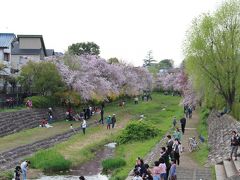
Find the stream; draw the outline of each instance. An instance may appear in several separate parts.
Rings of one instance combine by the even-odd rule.
[[[83,176],[88,180],[108,180],[108,176],[104,175],[101,174],[102,168],[101,164],[102,160],[106,159],[113,156],[114,155],[114,151],[116,144],[117,143],[110,143],[105,145],[103,146],[105,147],[101,148],[95,152],[95,158],[79,166],[74,167],[69,170],[70,171],[64,172],[60,172],[56,175],[57,174],[51,175],[44,175],[40,178],[37,180],[79,180],[79,176]]]

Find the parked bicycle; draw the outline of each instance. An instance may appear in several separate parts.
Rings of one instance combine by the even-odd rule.
[[[192,138],[189,138],[188,142],[188,146],[189,152],[196,151],[194,150],[199,150],[200,148],[199,143],[201,143],[197,141],[195,137],[190,137]]]

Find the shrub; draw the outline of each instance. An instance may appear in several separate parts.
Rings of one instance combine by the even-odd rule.
[[[110,159],[106,159],[102,161],[103,172],[104,170],[105,172],[109,170],[113,170],[121,167],[126,165],[126,161],[124,159],[118,158],[108,158]]]
[[[29,159],[31,162],[31,166],[32,168],[41,169],[46,172],[51,172],[67,170],[70,168],[71,164],[72,163],[68,160],[64,159],[64,157],[58,152],[52,149],[48,150],[42,150],[38,152],[32,157]]]
[[[117,142],[120,143],[125,143],[133,141],[141,141],[149,139],[158,135],[159,135],[160,131],[155,127],[152,125],[140,121],[136,121],[128,124],[127,126],[123,131],[120,136],[117,137]]]
[[[9,171],[1,172],[0,173],[0,179],[3,180],[7,180],[15,178],[14,177],[14,172],[10,170]]]
[[[56,97],[52,96],[31,96],[33,97],[28,97],[24,99],[25,104],[27,100],[31,100],[32,102],[33,107],[36,108],[44,108],[53,107],[57,105],[58,103],[58,99]]]

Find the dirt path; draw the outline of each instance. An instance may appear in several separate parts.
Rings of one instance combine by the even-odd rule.
[[[184,148],[184,152],[181,154],[180,163],[180,167],[189,168],[200,168],[198,164],[191,158],[190,154],[191,154],[188,150],[188,139],[191,137],[198,137],[197,130],[196,130],[199,120],[198,114],[195,111],[191,119],[187,119],[187,125],[186,123],[185,133],[182,138],[182,144]]]
[[[196,129],[198,125],[199,121],[199,116],[196,111],[195,113],[194,111],[192,118],[187,120],[187,122],[185,132],[182,139],[182,144],[184,148],[184,152],[180,154],[180,166],[177,167],[177,174],[178,180],[200,180],[198,179],[207,180],[211,180],[211,172],[209,168],[205,168],[201,166],[193,159],[192,160],[191,154],[188,149],[188,140],[190,137],[194,137],[198,138],[198,134]]]

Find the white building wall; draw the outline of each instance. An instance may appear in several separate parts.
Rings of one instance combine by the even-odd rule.
[[[18,69],[20,70],[22,66],[25,66],[23,65],[27,64],[27,62],[31,61],[35,62],[39,62],[41,61],[40,59],[40,55],[12,55],[11,58],[11,65],[13,69]]]

